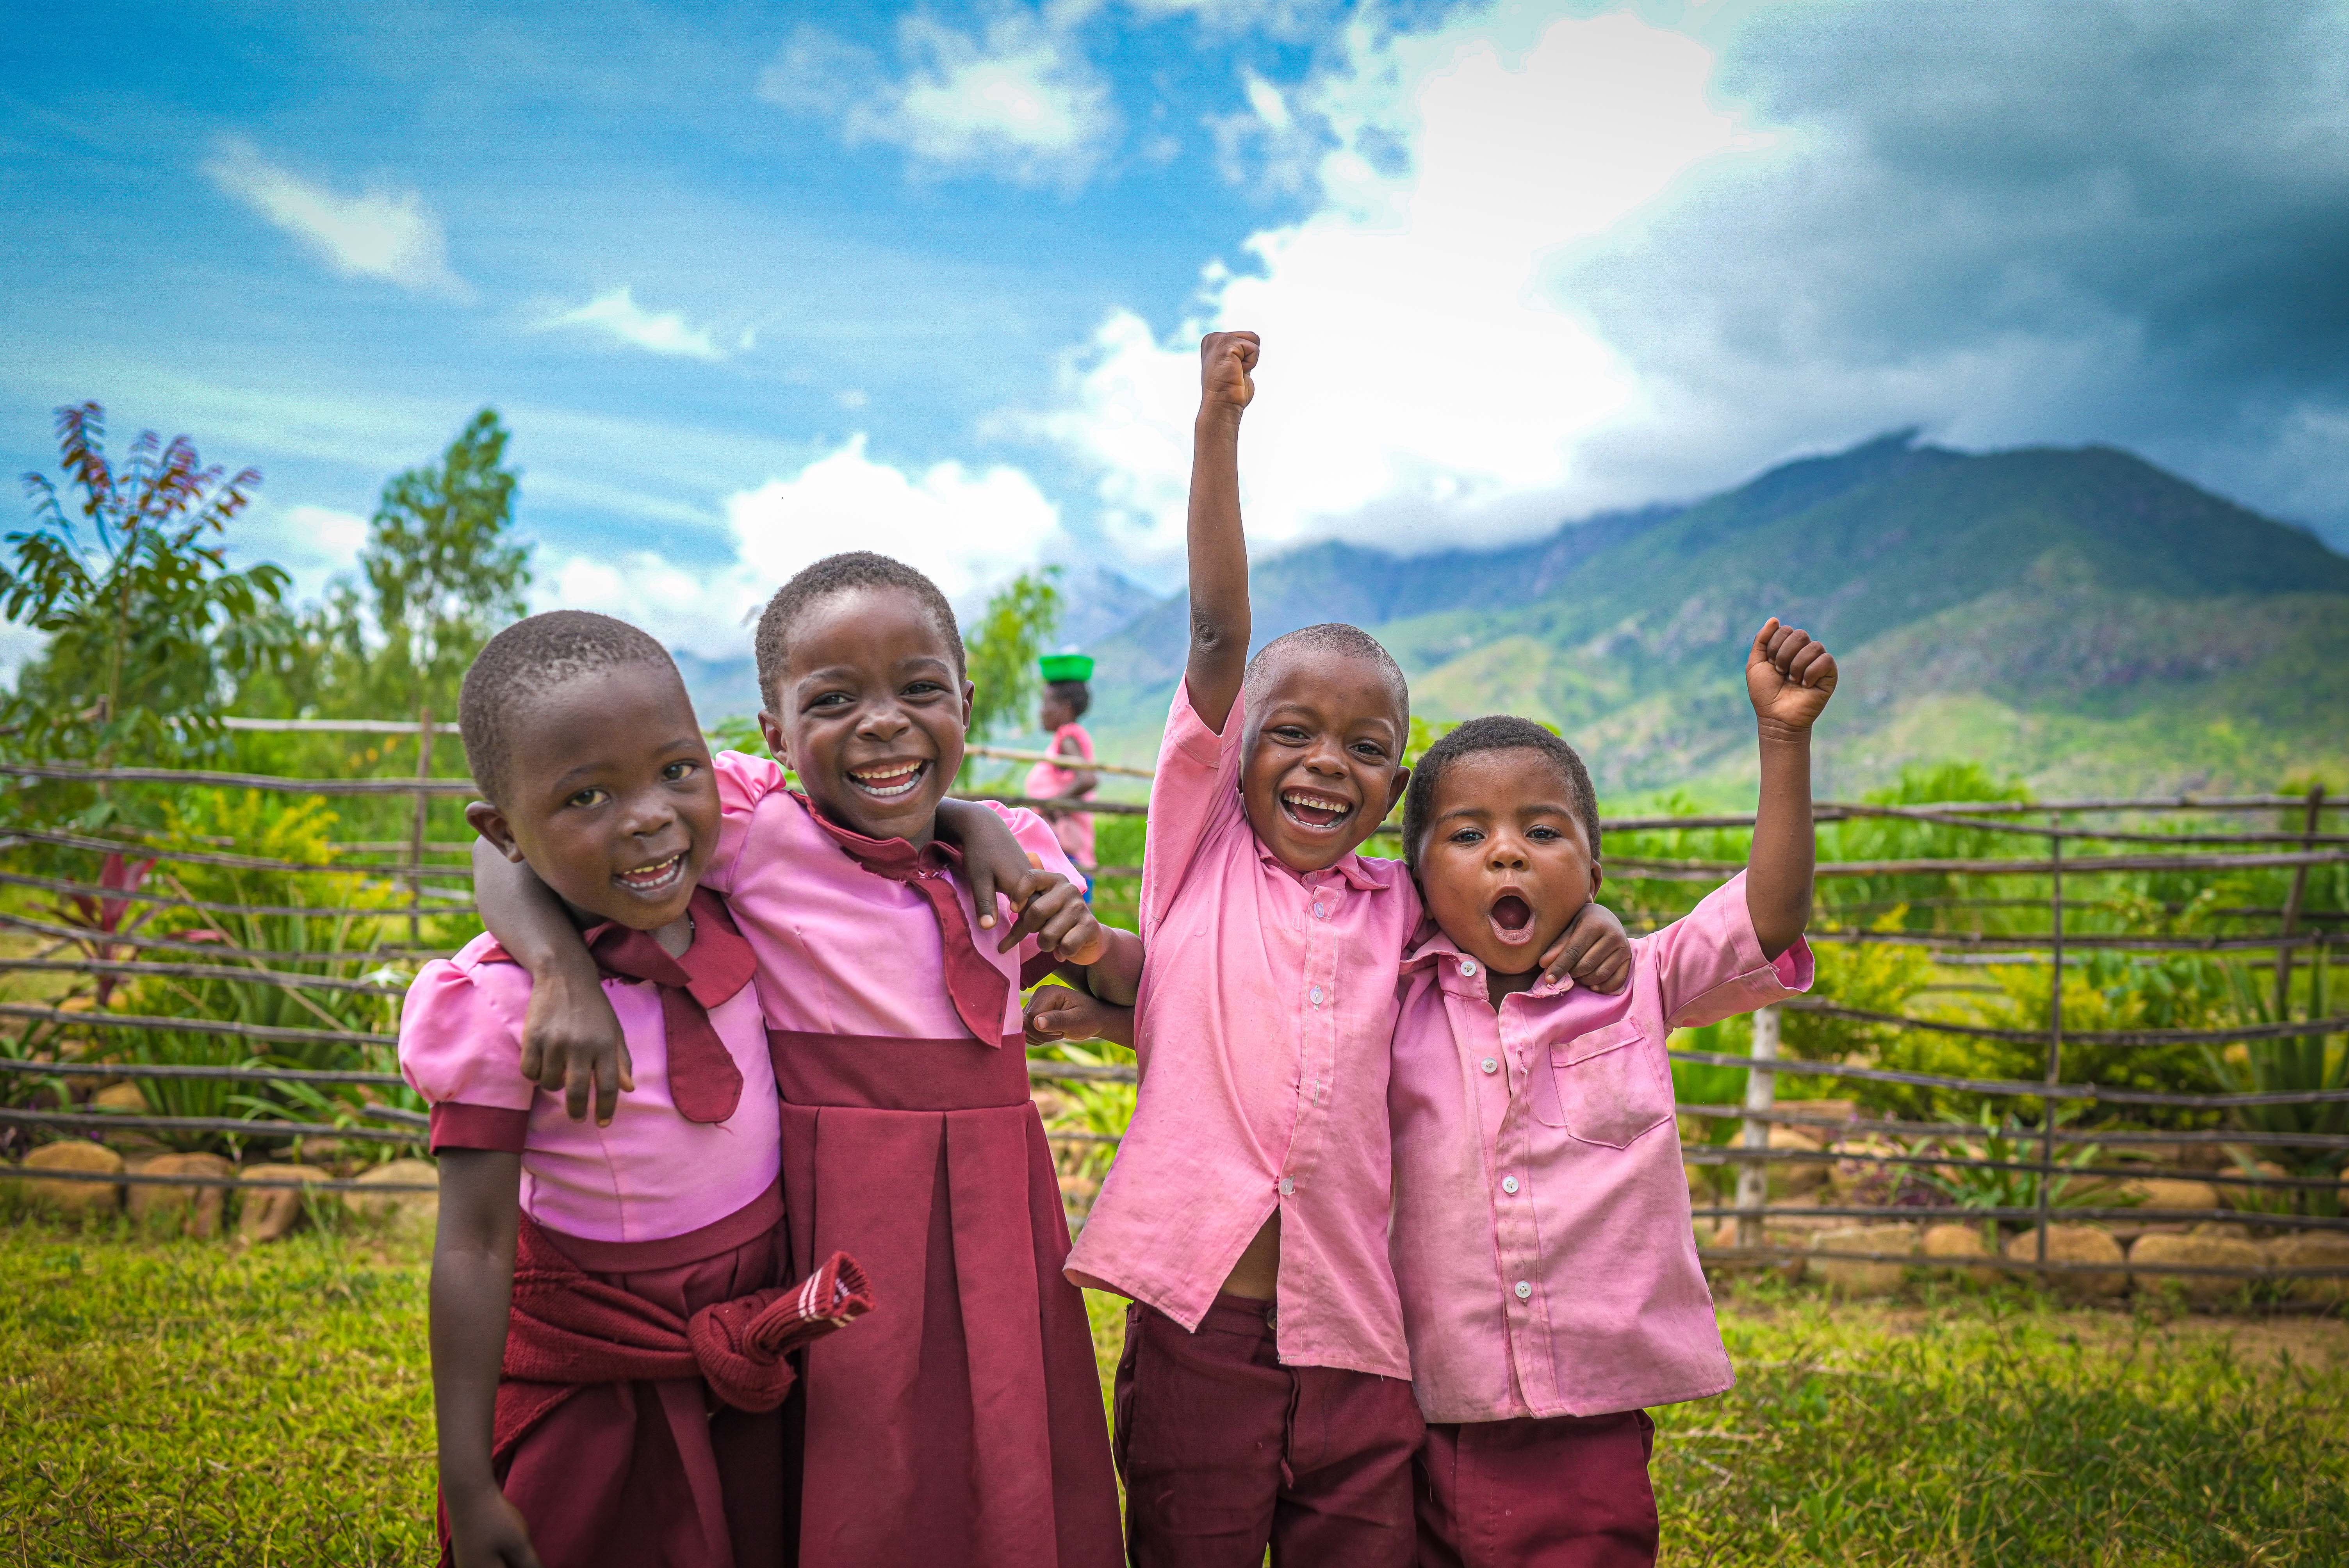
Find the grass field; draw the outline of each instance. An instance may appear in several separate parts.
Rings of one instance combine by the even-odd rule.
[[[2349,1559],[2349,1323],[2312,1318],[2159,1320],[2045,1307],[2020,1295],[1953,1295],[1829,1309],[1816,1297],[1764,1285],[1728,1293],[1723,1320],[1742,1382],[1729,1397],[1661,1412],[1656,1466],[1668,1563],[2334,1564]],[[429,1562],[430,1414],[424,1347],[425,1260],[414,1243],[308,1234],[257,1251],[23,1225],[0,1232],[0,1563],[338,1564]],[[1094,1315],[1105,1366],[1114,1356],[1119,1316],[1102,1300]]]

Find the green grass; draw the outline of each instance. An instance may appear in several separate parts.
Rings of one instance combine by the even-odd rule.
[[[2349,1326],[2336,1320],[2157,1318],[2048,1308],[2016,1292],[1828,1307],[1816,1297],[1766,1285],[1725,1292],[1723,1325],[1742,1380],[1728,1397],[1661,1412],[1656,1469],[1668,1563],[2318,1564],[2349,1560]],[[416,1243],[312,1234],[259,1250],[26,1224],[0,1230],[0,1563],[369,1564],[430,1561],[431,1424],[425,1353],[425,1259]],[[1123,1330],[1114,1302],[1090,1300],[1105,1380]]]

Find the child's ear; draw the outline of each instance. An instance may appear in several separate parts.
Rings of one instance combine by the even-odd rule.
[[[1603,869],[1595,857],[1590,863],[1589,873],[1589,885],[1590,896],[1594,902],[1597,898],[1603,882]]]
[[[495,805],[482,800],[469,803],[465,810],[466,820],[478,834],[512,862],[520,863],[525,860],[505,816]]]
[[[1384,820],[1404,799],[1413,772],[1411,768],[1403,767],[1398,769],[1392,785],[1386,810],[1381,820]]]
[[[961,722],[966,732],[969,728],[974,710],[975,684],[967,678],[962,683]]]
[[[787,746],[780,721],[771,714],[762,708],[757,717],[761,733],[773,758],[781,765],[788,769],[790,765]]]

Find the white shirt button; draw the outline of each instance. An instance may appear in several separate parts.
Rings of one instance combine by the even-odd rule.
[[[1474,977],[1478,972],[1478,964],[1473,959],[1464,959],[1461,965],[1460,971],[1464,977]]]
[[[1509,1194],[1516,1194],[1519,1190],[1519,1184],[1517,1179],[1513,1176],[1506,1177],[1501,1184],[1504,1191]]]
[[[1498,1064],[1495,1058],[1489,1057],[1482,1059],[1480,1066],[1482,1071],[1488,1075],[1497,1072]]]
[[[1309,995],[1309,999],[1312,1004],[1317,1006],[1321,1005],[1324,999],[1324,991],[1320,986],[1317,985],[1310,988]]]
[[[1532,1287],[1529,1282],[1520,1281],[1514,1287],[1516,1297],[1521,1301],[1528,1299],[1532,1293]]]
[[[1283,1178],[1278,1184],[1278,1191],[1285,1196],[1293,1194],[1295,1188],[1294,1179]]]
[[[1316,918],[1325,918],[1325,907],[1322,903],[1317,903],[1312,907],[1312,913]]]

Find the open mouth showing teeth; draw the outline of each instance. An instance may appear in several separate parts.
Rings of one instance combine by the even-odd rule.
[[[1527,932],[1534,913],[1526,900],[1516,894],[1505,894],[1491,906],[1489,917],[1495,929],[1505,935],[1515,935]]]
[[[634,892],[658,894],[670,890],[684,874],[686,855],[681,851],[664,860],[616,874],[613,880]]]
[[[916,789],[926,776],[929,763],[923,761],[883,765],[850,770],[848,776],[852,783],[867,794],[884,799],[901,797]]]
[[[1279,799],[1285,814],[1300,825],[1318,830],[1332,829],[1351,815],[1352,807],[1344,801],[1309,792],[1289,790],[1281,792]]]

